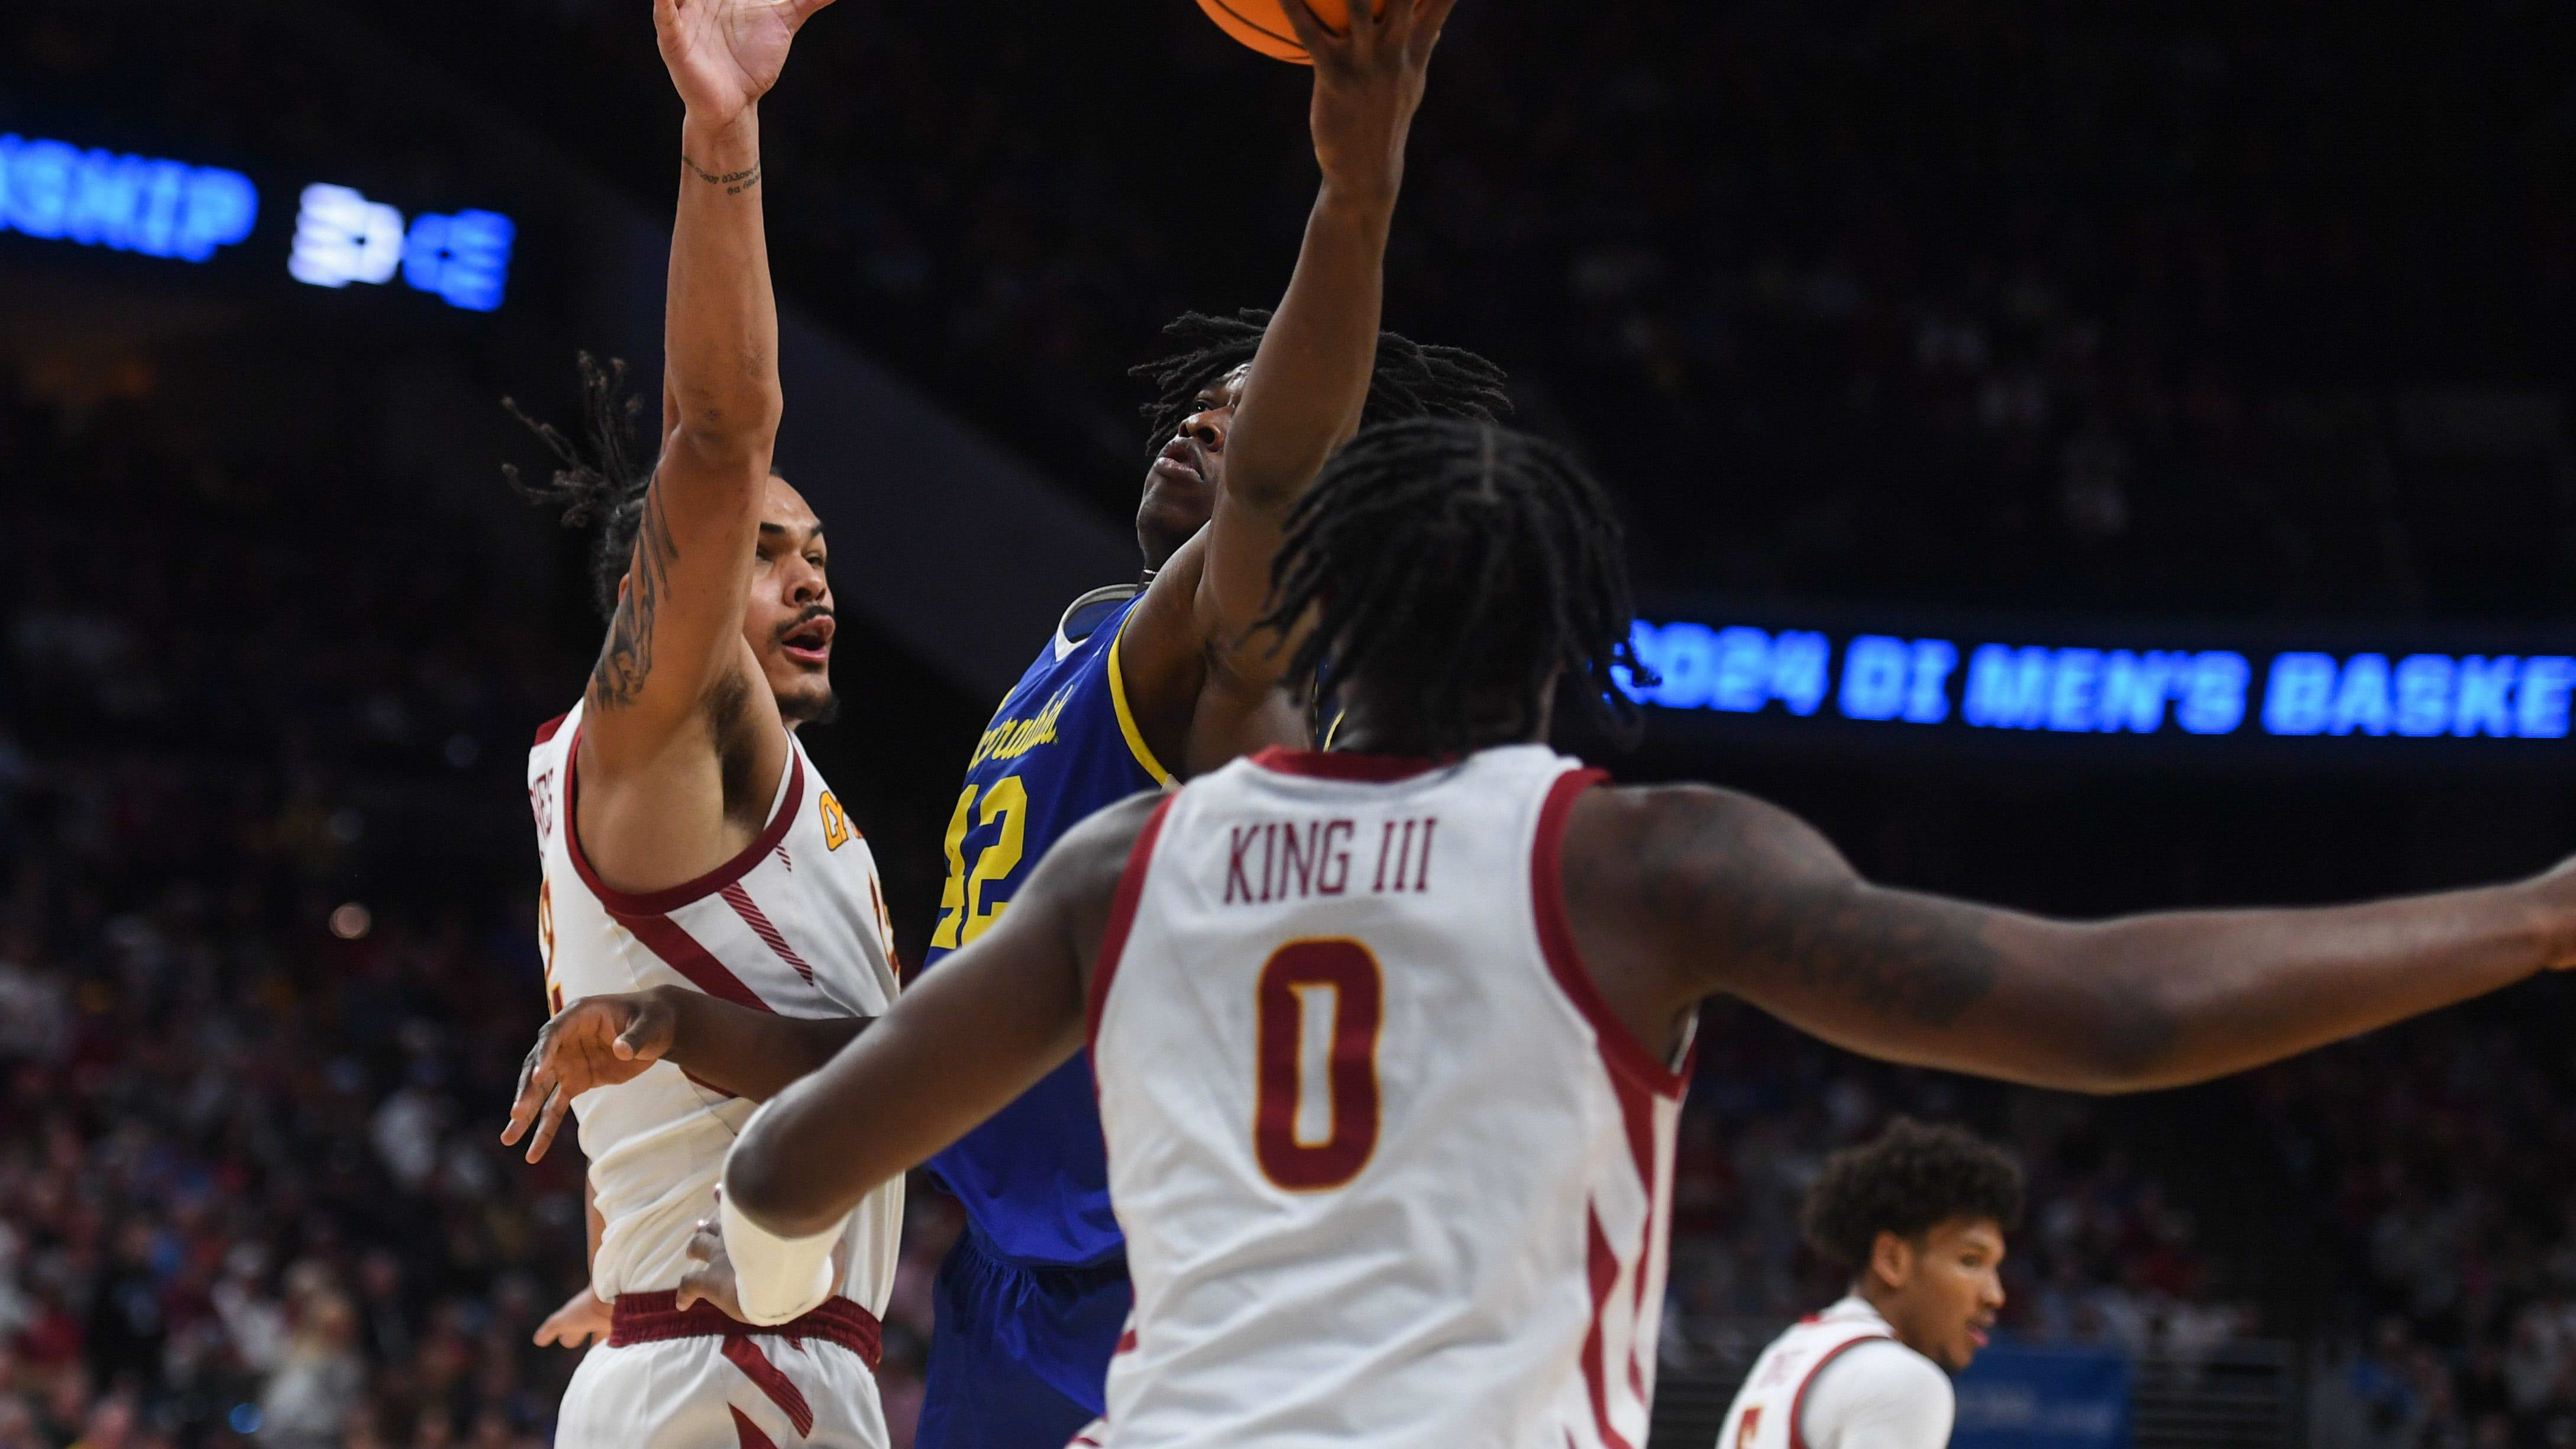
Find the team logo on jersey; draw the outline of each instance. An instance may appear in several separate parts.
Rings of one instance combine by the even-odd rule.
[[[828,850],[836,851],[850,839],[853,833],[844,810],[831,792],[825,791],[819,795],[818,805]]]
[[[540,775],[538,779],[529,789],[530,804],[541,842],[552,837],[552,793],[553,771],[549,769]]]
[[[1017,758],[1057,739],[1058,722],[1067,704],[1072,687],[1068,685],[1057,693],[1035,714],[1023,719],[1001,719],[983,733],[968,766],[970,772],[988,760]]]

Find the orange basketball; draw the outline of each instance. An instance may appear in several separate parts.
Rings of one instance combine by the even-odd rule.
[[[1202,9],[1228,34],[1249,47],[1277,59],[1303,65],[1312,63],[1282,8],[1283,0],[1199,0]],[[1339,30],[1348,23],[1348,0],[1307,0],[1310,9],[1330,27]],[[1382,13],[1385,0],[1376,0],[1372,13]]]

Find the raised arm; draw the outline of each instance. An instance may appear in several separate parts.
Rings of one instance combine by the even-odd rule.
[[[1649,1030],[1708,994],[1731,993],[1831,1042],[1873,1057],[2063,1089],[2115,1093],[2183,1085],[2252,1068],[2506,986],[2576,959],[2576,877],[2565,869],[2519,884],[2333,908],[2171,912],[2080,925],[1868,884],[1811,828],[1783,811],[1732,792],[1686,787],[1588,793],[1574,808],[1565,845],[1565,896],[1578,946],[1613,1001],[1633,1004],[1632,1025]]]
[[[890,1012],[819,1071],[789,1086],[753,1120],[728,1155],[724,1184],[727,1203],[767,1233],[790,1239],[830,1232],[868,1191],[946,1147],[1072,1057],[1084,1045],[1087,983],[1128,854],[1158,799],[1141,796],[1098,813],[1070,832],[1046,856],[1005,915],[990,930],[911,986]]]
[[[584,839],[593,861],[620,887],[644,890],[690,878],[719,861],[725,800],[716,762],[719,729],[737,732],[753,779],[773,782],[788,750],[785,731],[742,634],[774,438],[781,411],[775,316],[763,229],[758,101],[776,80],[797,27],[829,0],[655,0],[660,51],[686,107],[681,142],[681,180],[668,275],[664,435],[620,600],[587,690],[582,747]]]
[[[1163,756],[1195,774],[1243,751],[1240,724],[1263,709],[1290,656],[1274,633],[1252,633],[1270,591],[1271,570],[1290,510],[1333,453],[1356,431],[1368,398],[1381,326],[1384,254],[1401,185],[1409,126],[1422,98],[1428,62],[1454,0],[1387,0],[1380,16],[1355,3],[1348,35],[1331,33],[1297,0],[1283,6],[1315,61],[1310,123],[1321,180],[1292,278],[1249,367],[1225,449],[1224,479],[1207,529],[1173,558],[1139,606],[1119,646],[1132,703]]]

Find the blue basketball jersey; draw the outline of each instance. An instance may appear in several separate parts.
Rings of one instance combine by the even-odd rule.
[[[1115,643],[1140,594],[1124,586],[1087,595],[1069,610],[1056,636],[1006,697],[975,750],[945,836],[949,872],[938,923],[924,961],[925,970],[990,928],[1049,847],[1084,818],[1131,795],[1174,783],[1142,739],[1128,710]],[[1109,1199],[1103,1137],[1088,1057],[1078,1055],[929,1163],[965,1206],[974,1226],[1003,1258],[1034,1265],[1073,1266],[1101,1262],[1124,1249]]]

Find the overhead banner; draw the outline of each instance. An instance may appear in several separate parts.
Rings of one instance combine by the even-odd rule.
[[[2560,641],[2333,631],[2330,636],[2194,637],[2196,630],[1989,621],[1969,628],[1874,623],[1784,623],[1777,619],[1693,619],[1666,612],[1639,619],[1632,636],[1638,657],[1661,681],[1627,691],[1652,710],[1716,720],[1772,721],[1768,734],[1838,725],[1898,736],[2156,737],[2178,742],[2276,741],[2344,751],[2458,749],[2498,743],[2567,741],[2576,691],[2576,633]]]
[[[0,133],[0,233],[202,264],[228,249],[255,247],[261,212],[258,185],[238,171]],[[482,209],[406,214],[349,187],[317,182],[303,188],[284,269],[297,282],[333,289],[401,282],[461,310],[491,312],[502,306],[517,228],[508,216]]]

